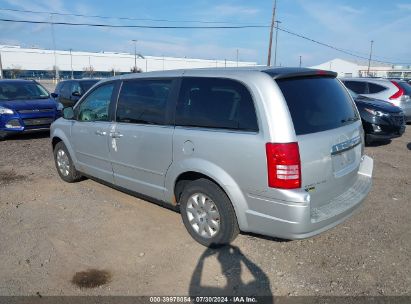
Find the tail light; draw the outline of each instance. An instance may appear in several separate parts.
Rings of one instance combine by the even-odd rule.
[[[290,189],[301,188],[301,164],[298,143],[294,142],[290,143],[267,143],[266,146],[267,166],[268,176],[268,186],[274,188]]]
[[[389,98],[390,100],[395,99],[397,99],[404,95],[404,89],[400,87],[396,81],[391,81],[391,83],[395,85],[398,89],[399,90],[390,97]]]

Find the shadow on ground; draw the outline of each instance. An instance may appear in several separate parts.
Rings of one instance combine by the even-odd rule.
[[[389,144],[393,141],[389,139],[386,140],[373,141],[373,142],[367,144],[366,146],[369,147],[375,147],[384,146]]]
[[[407,148],[410,150],[411,150],[411,142],[407,144]]]
[[[40,131],[36,132],[20,133],[14,134],[10,134],[6,136],[5,142],[7,142],[7,140],[29,140],[36,139],[47,138],[50,136],[50,132],[48,131]]]
[[[192,275],[189,290],[190,296],[272,296],[269,279],[267,275],[255,264],[244,255],[238,247],[232,246],[228,246],[217,249],[207,248],[201,256],[195,269]],[[205,261],[212,256],[215,256],[220,264],[222,273],[226,280],[225,286],[219,287],[203,285],[201,281],[202,274],[208,272],[208,269],[205,269]],[[252,280],[245,284],[242,279],[243,271],[246,267],[252,276]]]

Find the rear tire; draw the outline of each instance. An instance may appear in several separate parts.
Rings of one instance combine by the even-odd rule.
[[[365,145],[367,146],[371,145],[374,141],[375,140],[372,140],[370,136],[367,134],[365,136]]]
[[[79,181],[82,177],[80,173],[75,169],[72,159],[66,147],[63,142],[58,142],[54,149],[54,156],[56,168],[59,175],[65,182],[71,183]]]
[[[213,182],[207,179],[199,179],[189,183],[185,186],[180,199],[180,209],[183,222],[190,235],[198,242],[203,245],[209,247],[216,247],[228,244],[235,239],[239,232],[239,229],[234,209],[230,200],[224,191],[217,185]]]

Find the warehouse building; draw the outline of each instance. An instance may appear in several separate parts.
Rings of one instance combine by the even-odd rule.
[[[364,61],[354,61],[343,59],[337,58],[312,67],[317,69],[330,70],[338,73],[338,77],[365,77],[369,76],[373,77],[396,78],[403,78],[407,79],[411,78],[411,66],[407,65],[402,66],[400,65],[393,65],[376,62],[371,62],[370,69],[368,73],[368,62]]]
[[[205,68],[210,67],[233,67],[256,66],[257,62],[252,62],[221,60],[212,60],[185,58],[147,56],[139,54],[108,52],[88,52],[74,51],[50,50],[35,48],[23,48],[19,46],[0,45],[0,68],[1,76],[5,78],[30,78],[41,79],[99,77],[108,77],[121,74],[129,73],[133,71],[143,72],[176,69]]]

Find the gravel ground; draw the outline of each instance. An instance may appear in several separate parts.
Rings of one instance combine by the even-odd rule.
[[[75,184],[67,184],[59,179],[53,163],[48,134],[26,135],[0,143],[0,261],[0,295],[196,295],[200,294],[301,295],[411,295],[411,129],[409,125],[406,134],[390,143],[366,148],[366,153],[375,159],[374,186],[360,211],[344,223],[329,231],[310,239],[298,241],[286,241],[243,234],[238,237],[231,247],[218,250],[206,249],[192,240],[186,231],[178,213],[120,192],[91,180],[85,180]]]

